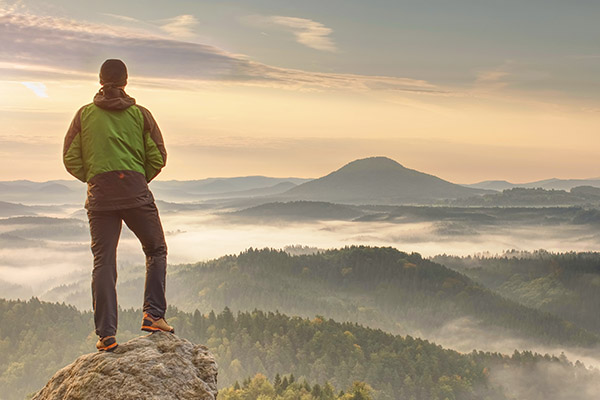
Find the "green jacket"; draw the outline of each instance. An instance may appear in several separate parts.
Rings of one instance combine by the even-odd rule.
[[[147,109],[136,104],[134,99],[126,94],[123,89],[104,86],[94,98],[94,102],[82,107],[76,114],[66,135],[63,150],[63,161],[68,172],[83,182],[88,182],[88,195],[85,207],[90,210],[109,210],[131,208],[151,203],[154,199],[147,184],[158,175],[166,163],[166,152],[162,135],[155,120]]]

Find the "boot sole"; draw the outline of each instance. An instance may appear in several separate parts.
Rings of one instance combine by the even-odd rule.
[[[153,333],[158,331],[171,333],[175,334],[175,330],[173,329],[169,331],[154,327],[148,326],[142,326],[141,330],[144,331]]]
[[[98,351],[103,352],[111,352],[115,350],[118,346],[117,342],[106,347],[98,348]]]

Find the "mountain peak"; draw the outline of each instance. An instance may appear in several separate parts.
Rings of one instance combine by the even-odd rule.
[[[383,204],[430,203],[445,199],[449,199],[469,197],[481,193],[482,191],[460,186],[431,175],[407,168],[392,159],[382,156],[378,156],[355,160],[321,178],[301,184],[287,191],[283,195],[300,200],[311,200],[344,203]]]
[[[350,162],[339,169],[335,172],[346,170],[365,169],[377,170],[395,168],[400,168],[407,169],[396,161],[390,158],[383,156],[374,156],[369,158],[358,159]]]

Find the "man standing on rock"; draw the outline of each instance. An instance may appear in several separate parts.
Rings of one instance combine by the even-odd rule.
[[[165,289],[167,248],[158,212],[148,183],[158,175],[166,163],[166,152],[162,136],[156,121],[148,110],[136,104],[135,99],[127,95],[124,90],[128,78],[126,66],[121,60],[109,59],[102,64],[99,77],[102,87],[94,98],[93,103],[84,106],[77,112],[65,137],[63,153],[64,165],[69,173],[88,185],[86,204],[91,236],[91,248],[94,258],[92,277],[92,292],[95,327],[99,339],[96,345],[99,351],[113,351],[117,346],[115,336],[117,330],[116,255],[117,247],[123,220],[139,239],[146,257],[146,275],[143,310],[142,330],[151,332],[158,331],[175,332],[164,319],[166,308]]]

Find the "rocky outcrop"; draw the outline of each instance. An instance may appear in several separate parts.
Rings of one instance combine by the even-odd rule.
[[[180,399],[213,400],[217,398],[217,364],[206,347],[194,344],[173,334],[157,332],[150,335],[136,338],[119,345],[115,351],[107,353],[100,352],[81,356],[76,361],[57,372],[40,392],[34,396],[32,400],[87,400]]]

